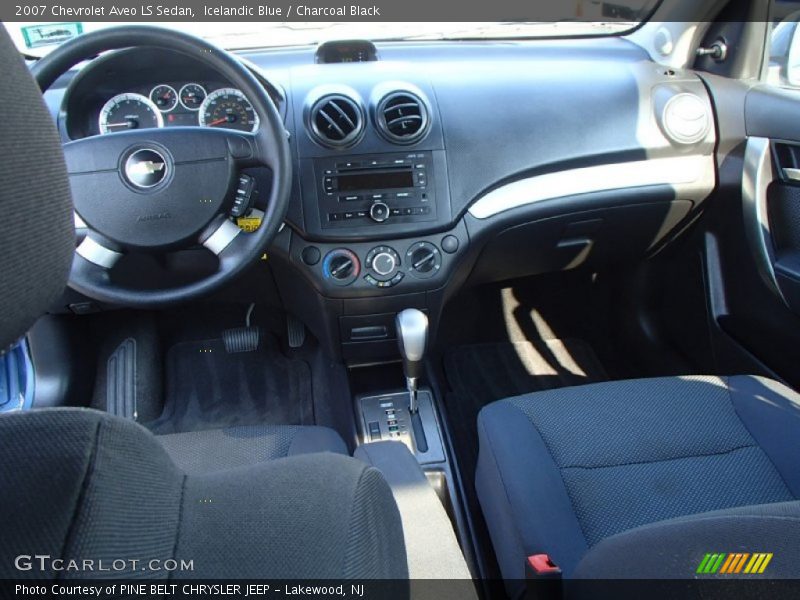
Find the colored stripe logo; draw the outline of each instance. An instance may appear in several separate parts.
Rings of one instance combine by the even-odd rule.
[[[706,553],[697,568],[696,574],[763,574],[773,557],[773,553]]]

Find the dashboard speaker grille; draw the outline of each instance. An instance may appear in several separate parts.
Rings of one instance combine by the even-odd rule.
[[[352,99],[343,95],[330,95],[322,98],[315,103],[310,112],[311,125],[314,136],[324,145],[338,147],[350,145],[360,137],[364,126],[362,112],[358,104]]]
[[[423,101],[415,95],[408,92],[394,92],[383,98],[377,107],[377,118],[379,130],[390,141],[402,144],[411,144],[422,138],[427,131],[429,121],[427,109]]]

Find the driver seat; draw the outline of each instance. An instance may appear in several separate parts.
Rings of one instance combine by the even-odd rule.
[[[64,408],[0,414],[0,487],[3,491],[4,510],[0,511],[0,576],[6,579],[25,577],[40,579],[100,577],[302,579],[404,579],[409,576],[400,515],[388,484],[378,470],[344,454],[344,443],[331,431],[320,428],[254,427],[156,437],[135,423],[95,410]],[[0,26],[0,56],[4,85],[0,87],[0,209],[3,215],[0,239],[0,352],[10,349],[63,293],[74,252],[73,209],[60,141],[41,94],[4,28]],[[47,216],[31,227],[30,212],[45,203]]]

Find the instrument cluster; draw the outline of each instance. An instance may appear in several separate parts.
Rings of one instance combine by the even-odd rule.
[[[99,133],[105,134],[134,129],[177,126],[194,126],[219,127],[249,132],[255,131],[259,125],[259,118],[246,96],[238,89],[194,82],[182,82],[177,84],[169,83],[159,83],[147,89],[139,89],[117,94],[107,100],[99,111],[97,125]]]

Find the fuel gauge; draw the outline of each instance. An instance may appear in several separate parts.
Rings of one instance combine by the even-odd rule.
[[[155,104],[162,113],[170,112],[178,105],[178,94],[174,88],[170,85],[162,84],[154,87],[151,91],[149,95],[150,100]]]

